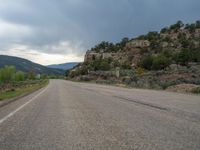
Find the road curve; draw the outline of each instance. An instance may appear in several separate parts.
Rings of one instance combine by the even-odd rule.
[[[81,83],[77,83],[61,80],[51,80],[49,85],[45,88],[31,94],[19,100],[0,108],[0,150],[155,150],[200,150],[200,96],[182,94],[159,91],[135,89],[128,89],[110,86]]]

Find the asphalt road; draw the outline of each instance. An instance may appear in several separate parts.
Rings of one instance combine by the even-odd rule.
[[[38,91],[5,106],[0,108],[0,150],[200,150],[200,96],[182,94],[150,90],[132,89],[128,89],[110,86],[81,83],[77,83],[61,80],[51,80],[49,85],[45,88]]]

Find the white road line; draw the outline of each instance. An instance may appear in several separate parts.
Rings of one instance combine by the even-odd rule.
[[[46,88],[43,90],[35,96],[32,98],[27,102],[19,107],[15,110],[10,113],[6,116],[4,118],[0,119],[0,125],[9,118],[12,117],[12,116],[23,108],[34,100],[44,92],[45,92],[47,88]]]

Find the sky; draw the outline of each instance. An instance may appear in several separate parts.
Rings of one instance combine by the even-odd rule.
[[[92,47],[102,41],[118,42],[124,37],[132,38],[150,31],[159,31],[161,28],[181,20],[185,23],[191,23],[200,19],[200,0],[0,0],[0,54],[22,57],[44,65],[71,62],[83,61],[85,52]]]

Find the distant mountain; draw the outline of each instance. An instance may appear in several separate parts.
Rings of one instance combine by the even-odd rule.
[[[32,71],[38,74],[39,72],[39,74],[54,75],[64,75],[65,71],[60,69],[55,69],[49,68],[45,66],[35,63],[32,62],[26,59],[21,58],[17,57],[10,56],[4,55],[0,55],[0,68],[5,67],[3,66],[10,65],[15,66],[17,70],[25,72],[29,72]]]
[[[79,64],[81,62],[70,62],[70,63],[56,64],[46,66],[49,68],[60,69],[67,70],[71,69]]]

